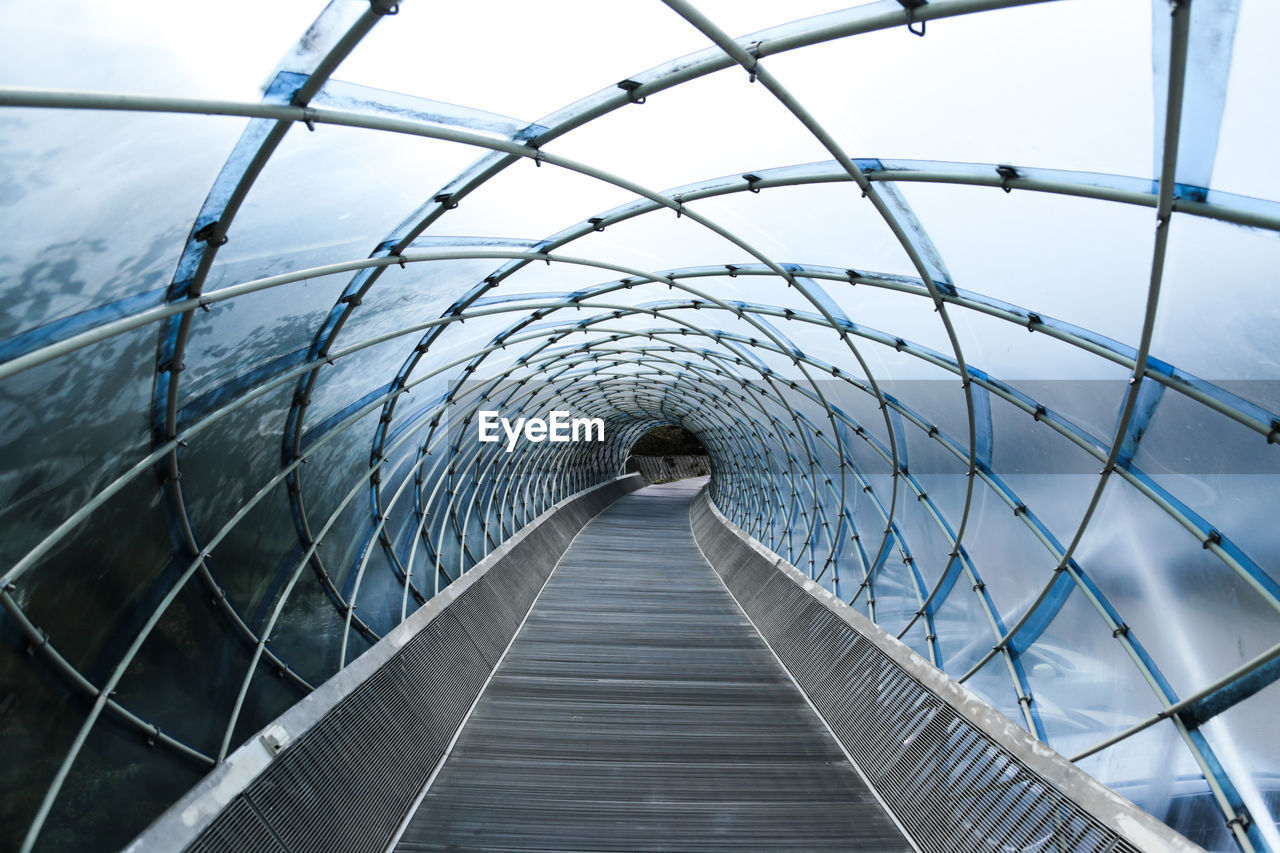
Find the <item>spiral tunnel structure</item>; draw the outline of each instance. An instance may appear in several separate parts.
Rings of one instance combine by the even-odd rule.
[[[1274,156],[1277,11],[1258,0],[1112,4],[1087,0],[885,0],[782,22],[820,9],[691,2],[444,9],[435,3],[335,0],[321,10],[229,4],[211,21],[141,3],[61,10],[4,2],[0,57],[0,407],[2,422],[0,729],[4,850],[118,848],[252,734],[361,654],[524,525],[562,499],[621,474],[634,441],[657,424],[682,425],[710,452],[710,497],[728,519],[1093,776],[1209,850],[1279,850],[1280,550],[1280,308],[1280,179]],[[479,441],[480,412],[525,419],[556,411],[604,421],[604,441]],[[551,110],[535,122],[506,112]]]

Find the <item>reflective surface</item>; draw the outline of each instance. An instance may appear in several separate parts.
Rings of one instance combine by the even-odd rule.
[[[1276,10],[1259,0],[1201,3],[875,2],[787,22],[774,4],[640,4],[616,16],[582,4],[484,11],[349,0],[201,15],[128,3],[47,11],[4,0],[0,57],[0,424],[2,814],[5,849],[118,848],[199,776],[555,501],[623,471],[632,441],[659,422],[688,426],[712,453],[714,501],[738,524],[1098,778],[1210,850],[1280,849],[1275,680],[1280,673],[1280,541],[1274,532],[1280,433],[1280,323],[1271,304],[1280,215],[1273,157]],[[518,419],[561,410],[605,420],[605,442],[478,442],[479,411]]]

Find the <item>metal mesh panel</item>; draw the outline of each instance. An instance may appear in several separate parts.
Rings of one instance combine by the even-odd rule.
[[[212,853],[228,850],[245,851],[253,853],[286,853],[287,849],[278,841],[247,800],[239,797],[230,804],[220,820],[206,830],[193,845],[187,848],[190,853]]]
[[[717,555],[717,570],[887,805],[925,853],[990,853],[996,851],[1069,851],[1073,853],[1136,852],[1136,848],[1103,825],[958,712],[736,536],[713,551],[705,546],[719,537],[715,528],[725,529],[701,507],[692,520],[707,553]],[[768,578],[762,587],[752,582],[763,574]]]
[[[639,484],[618,482],[563,508],[555,530],[535,529],[411,638],[397,653],[292,743],[184,849],[200,853],[216,851],[306,851],[382,851],[443,753],[557,560],[578,529],[601,507]]]
[[[490,665],[471,642],[451,610],[439,615],[394,658],[290,747],[197,839],[191,850],[381,850],[416,794],[443,753],[449,739],[479,691]],[[237,840],[256,838],[260,823],[266,821],[286,847],[256,846],[256,842]],[[372,777],[381,780],[375,791],[367,783]]]
[[[519,620],[500,596],[494,592],[486,576],[466,590],[450,605],[450,609],[459,620],[471,639],[484,655],[491,668],[497,662],[515,630]]]
[[[492,582],[500,585],[504,590],[504,598],[514,612],[525,613],[545,581],[551,567],[542,560],[526,560],[517,558],[500,562],[492,567],[488,574]],[[535,541],[525,543],[536,547],[542,546],[546,537],[539,531],[532,535]]]

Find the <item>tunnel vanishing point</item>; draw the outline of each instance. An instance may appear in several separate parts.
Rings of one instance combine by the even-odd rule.
[[[988,853],[1104,851],[1280,851],[1280,233],[1278,8],[1261,0],[880,0],[850,7],[711,0],[465,4],[347,0],[217,4],[5,3],[0,18],[0,851],[848,850]],[[657,426],[685,427],[707,450],[706,464],[638,461],[631,448]]]

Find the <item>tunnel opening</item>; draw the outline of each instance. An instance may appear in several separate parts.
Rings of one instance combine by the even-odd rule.
[[[640,473],[650,485],[697,477],[711,476],[713,472],[710,453],[695,434],[683,426],[663,424],[654,427],[639,437],[629,450],[625,468],[626,473]]]

